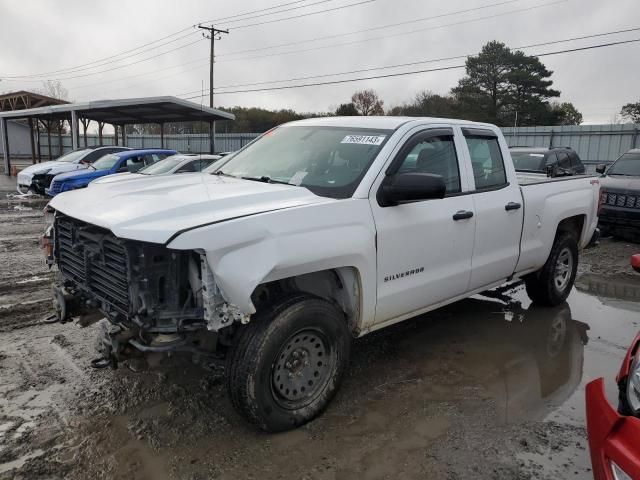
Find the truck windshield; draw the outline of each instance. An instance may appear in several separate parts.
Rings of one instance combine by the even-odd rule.
[[[83,149],[79,150],[76,150],[68,153],[55,160],[61,162],[70,163],[74,163],[84,157],[88,153],[92,151],[91,149]]]
[[[516,171],[522,171],[524,170],[529,171],[544,171],[544,155],[543,153],[521,152],[523,151],[517,152],[512,151],[511,155]]]
[[[290,184],[305,187],[317,195],[335,198],[346,198],[351,196],[376,156],[393,131],[387,130],[308,126],[290,126],[277,128],[267,133],[218,167],[214,165],[205,172],[261,181]]]
[[[137,173],[149,175],[163,174],[169,172],[180,164],[185,161],[185,157],[179,155],[175,155],[166,158],[156,163],[150,165],[139,170]]]
[[[610,168],[607,172],[608,175],[639,176],[640,176],[640,153],[626,153],[619,158]]]
[[[108,170],[112,168],[120,158],[116,155],[112,154],[108,154],[95,161],[91,166],[96,170]]]

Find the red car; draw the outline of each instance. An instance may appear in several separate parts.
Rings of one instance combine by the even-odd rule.
[[[605,395],[604,380],[600,378],[588,384],[586,388],[587,418],[587,426],[593,471],[595,480],[640,480],[640,334],[638,334],[626,355],[616,380],[620,390],[620,398],[617,410],[611,406]],[[634,255],[631,260],[632,267],[640,273],[640,255]]]

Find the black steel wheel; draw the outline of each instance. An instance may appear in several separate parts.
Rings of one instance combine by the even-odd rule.
[[[238,412],[265,431],[275,432],[294,428],[311,420],[324,410],[337,391],[345,371],[350,352],[351,336],[344,314],[329,301],[306,294],[295,294],[272,305],[252,318],[249,324],[241,328],[227,357],[227,386],[232,403]]]

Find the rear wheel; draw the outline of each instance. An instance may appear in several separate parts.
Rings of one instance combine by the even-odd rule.
[[[560,232],[556,237],[550,254],[544,266],[537,272],[525,276],[525,283],[527,292],[533,303],[549,306],[557,306],[566,300],[573,286],[577,272],[578,260],[578,246],[574,235],[569,232]]]
[[[248,420],[266,431],[276,432],[294,428],[307,422],[322,412],[336,393],[345,371],[350,351],[351,337],[344,314],[327,300],[304,294],[298,294],[274,303],[241,329],[227,359],[227,387],[235,409]]]

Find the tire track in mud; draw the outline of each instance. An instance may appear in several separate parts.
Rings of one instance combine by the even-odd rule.
[[[45,263],[39,244],[39,239],[44,229],[44,222],[42,210],[46,200],[36,198],[16,201],[10,200],[0,200],[0,264],[3,268],[0,272],[0,332],[6,332],[19,328],[37,325],[51,312],[51,296],[50,287],[54,274]]]

